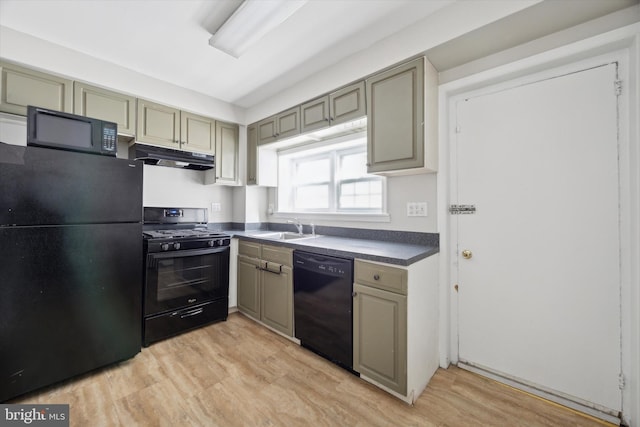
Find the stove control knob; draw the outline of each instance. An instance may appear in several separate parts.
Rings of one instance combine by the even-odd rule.
[[[162,243],[161,246],[161,250],[166,251],[169,249],[169,244],[167,243]]]
[[[214,240],[209,240],[208,242],[208,246],[210,247],[214,247],[216,245],[216,241]]]
[[[173,247],[175,250],[179,250],[181,245],[179,244],[181,243],[177,242],[173,244]]]

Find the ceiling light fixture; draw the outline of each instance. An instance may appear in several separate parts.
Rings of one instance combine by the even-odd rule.
[[[244,0],[236,10],[209,39],[210,45],[234,57],[238,58],[268,33],[283,22],[305,4],[308,0]]]

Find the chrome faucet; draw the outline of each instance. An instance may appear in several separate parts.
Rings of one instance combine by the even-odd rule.
[[[292,219],[294,220],[287,220],[287,223],[290,223],[295,225],[298,231],[298,234],[301,235],[303,234],[303,226],[299,219],[297,218]]]

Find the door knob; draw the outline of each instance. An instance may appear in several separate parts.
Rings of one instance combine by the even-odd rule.
[[[466,259],[471,259],[473,255],[471,251],[469,250],[463,250],[462,253],[463,258]]]

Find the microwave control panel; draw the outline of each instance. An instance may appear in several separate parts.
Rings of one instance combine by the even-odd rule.
[[[109,122],[103,122],[102,133],[102,151],[106,153],[113,154],[117,153],[117,124]]]

